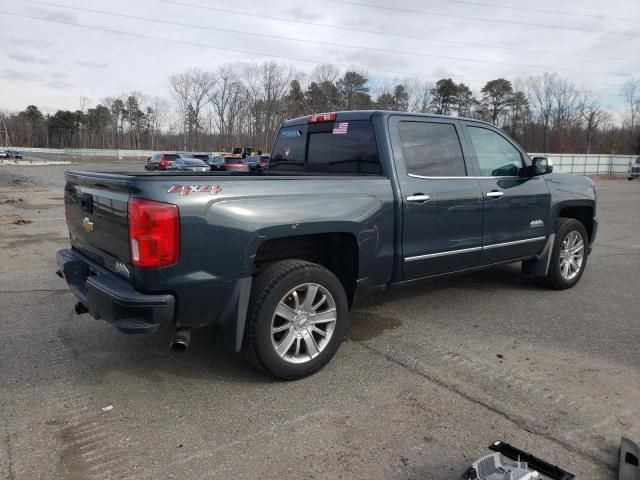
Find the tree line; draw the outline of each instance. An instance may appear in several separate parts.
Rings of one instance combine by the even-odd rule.
[[[224,65],[214,71],[193,69],[169,76],[168,82],[169,97],[165,98],[133,92],[105,98],[92,108],[89,99],[81,97],[78,110],[60,110],[53,114],[43,114],[37,106],[29,105],[23,112],[3,114],[12,145],[21,147],[94,148],[211,151],[227,149],[233,145],[246,145],[268,151],[279,126],[284,119],[312,113],[340,110],[379,109],[461,116],[485,120],[503,129],[531,152],[640,154],[640,79],[629,79],[620,93],[625,98],[626,110],[624,118],[620,119],[609,113],[596,95],[580,88],[570,79],[550,73],[511,80],[503,78],[491,79],[476,93],[467,85],[448,78],[427,82],[412,78],[386,83],[371,79],[366,72],[353,70],[341,71],[333,65],[321,65],[307,75],[279,62],[266,62],[252,66]]]

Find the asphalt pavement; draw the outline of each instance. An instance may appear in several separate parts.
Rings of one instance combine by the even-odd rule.
[[[170,331],[150,336],[125,336],[104,322],[73,313],[74,297],[55,273],[55,251],[68,245],[62,198],[65,166],[40,167],[0,166],[0,478],[15,480],[48,479],[253,479],[257,478],[316,479],[454,479],[495,440],[504,440],[577,474],[579,479],[614,479],[621,435],[640,441],[640,294],[640,181],[597,180],[600,232],[584,276],[574,289],[559,292],[543,289],[520,274],[518,265],[422,284],[360,299],[352,315],[352,328],[335,358],[317,375],[295,382],[279,382],[254,371],[241,357],[222,352],[213,330],[196,331],[186,355],[169,352]],[[94,169],[122,170],[122,165],[92,165]]]

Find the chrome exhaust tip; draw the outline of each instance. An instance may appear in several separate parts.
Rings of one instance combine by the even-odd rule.
[[[189,329],[178,329],[174,334],[171,343],[171,348],[174,352],[178,353],[182,353],[186,352],[189,346],[191,333]]]

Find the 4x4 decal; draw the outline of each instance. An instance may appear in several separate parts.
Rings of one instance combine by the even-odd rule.
[[[170,193],[178,193],[183,196],[187,195],[191,193],[208,193],[211,195],[216,195],[222,192],[222,188],[218,185],[172,185],[167,192]]]

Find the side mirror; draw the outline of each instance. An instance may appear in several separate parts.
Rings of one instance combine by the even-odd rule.
[[[534,157],[532,160],[532,173],[535,175],[542,175],[554,172],[553,171],[553,163],[551,159],[547,157]]]

